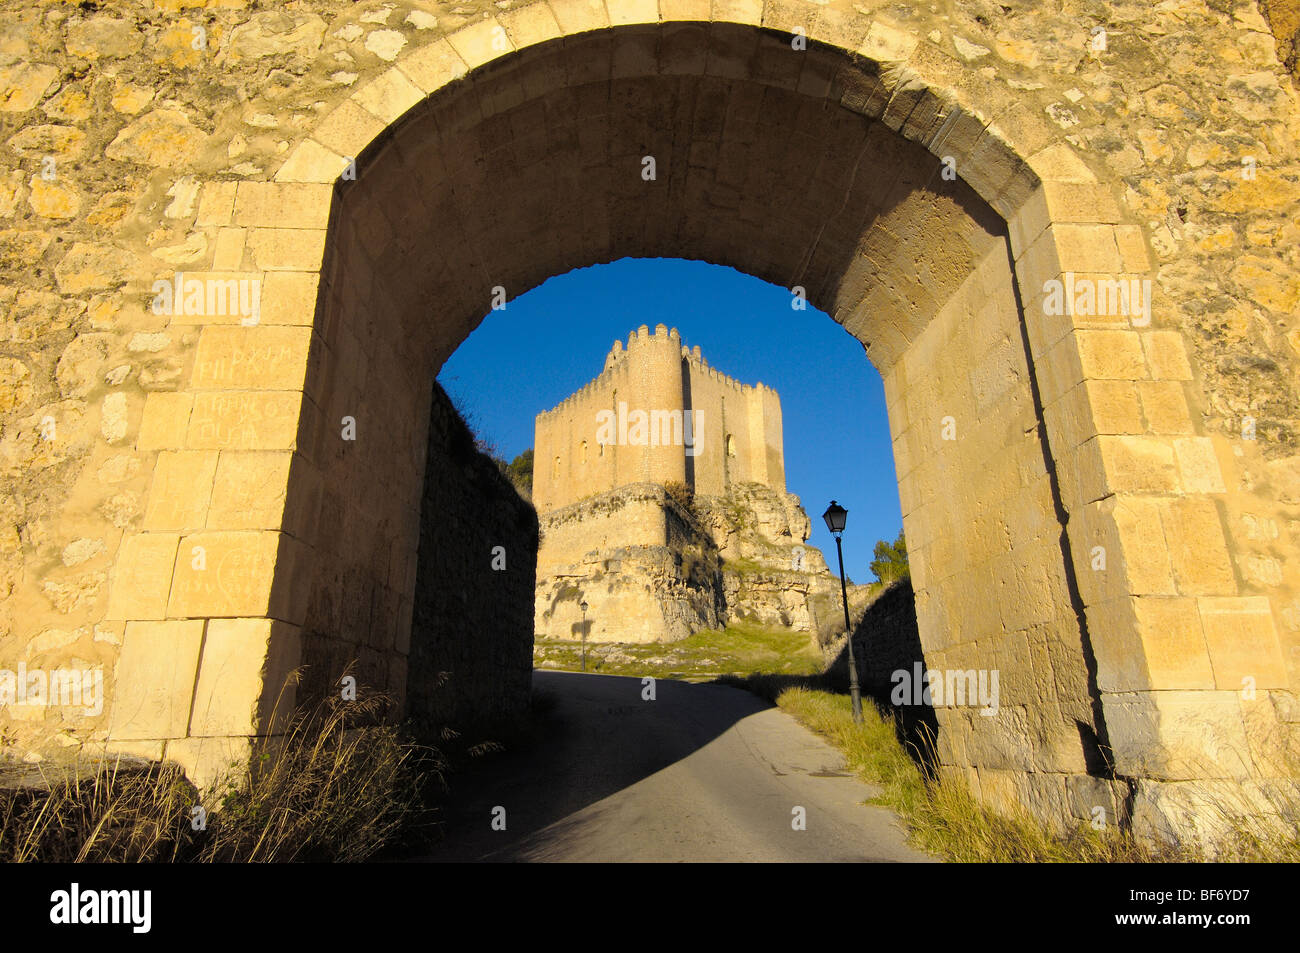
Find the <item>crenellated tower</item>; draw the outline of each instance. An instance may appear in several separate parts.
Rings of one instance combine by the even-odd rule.
[[[770,387],[745,385],[710,366],[698,347],[685,346],[677,329],[659,324],[652,333],[645,324],[610,348],[600,374],[555,407],[536,416],[533,502],[540,514],[628,484],[681,482],[691,486],[697,495],[724,495],[733,484],[752,482],[785,492],[780,397]]]

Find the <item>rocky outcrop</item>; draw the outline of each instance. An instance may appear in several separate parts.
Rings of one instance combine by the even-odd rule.
[[[700,631],[743,621],[816,633],[827,604],[840,611],[828,598],[838,587],[818,549],[805,546],[811,527],[797,497],[757,484],[740,484],[724,497],[676,498],[660,485],[642,483],[599,495],[542,516],[536,604],[536,631],[539,638],[579,639],[610,642],[674,641]]]
[[[636,483],[545,514],[541,519],[542,540],[538,558],[535,625],[537,638],[580,639],[584,632],[589,640],[612,642],[648,642],[677,640],[704,629],[718,628],[726,610],[721,600],[721,572],[718,551],[693,514],[658,484]]]
[[[734,485],[726,497],[699,497],[695,505],[701,524],[712,539],[722,560],[726,622],[745,621],[812,632],[819,628],[819,618],[825,614],[829,595],[838,587],[818,549],[806,545],[812,526],[797,496],[754,483]]]

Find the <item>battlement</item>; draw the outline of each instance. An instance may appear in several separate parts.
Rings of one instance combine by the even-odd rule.
[[[710,365],[698,345],[688,346],[677,329],[658,324],[652,332],[645,324],[630,333],[626,342],[615,340],[606,355],[600,373],[555,406],[536,417],[534,503],[543,512],[631,483],[686,482],[700,494],[723,494],[732,483],[753,482],[785,490],[779,396],[764,384],[748,385]]]
[[[607,353],[602,370],[597,376],[550,409],[542,411],[539,416],[553,415],[571,410],[584,403],[593,394],[607,388],[612,379],[610,372],[626,367],[648,348],[671,347],[691,371],[741,393],[750,392],[776,393],[761,382],[751,385],[745,384],[709,365],[698,344],[693,347],[685,345],[677,328],[669,328],[660,322],[652,332],[645,324],[630,333],[626,345],[620,340],[615,340]]]

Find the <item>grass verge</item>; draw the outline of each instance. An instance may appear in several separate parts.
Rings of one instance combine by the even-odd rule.
[[[1207,859],[1199,849],[1144,842],[1113,826],[1098,831],[1083,823],[1065,834],[1056,833],[1022,809],[1006,815],[981,804],[961,779],[945,774],[932,778],[926,776],[911,753],[901,744],[895,720],[864,699],[863,723],[853,724],[849,696],[828,691],[826,678],[795,679],[758,674],[745,678],[725,677],[718,680],[753,692],[777,705],[843,752],[849,768],[862,779],[882,789],[872,802],[895,810],[906,825],[912,845],[945,859],[960,862],[1193,862]],[[1300,861],[1300,834],[1280,841],[1239,824],[1231,831],[1235,844],[1219,858],[1243,861]]]

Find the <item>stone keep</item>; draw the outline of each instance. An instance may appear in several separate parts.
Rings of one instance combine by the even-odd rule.
[[[697,345],[693,350],[684,345],[677,330],[659,324],[652,335],[645,325],[629,336],[626,348],[617,340],[606,357],[603,372],[556,407],[536,416],[533,503],[541,514],[593,495],[636,482],[685,483],[698,495],[725,495],[731,485],[752,482],[785,492],[781,412],[778,394],[761,384],[746,386],[709,366]],[[637,413],[648,415],[640,434],[622,421]],[[602,425],[612,423],[612,442]]]
[[[833,588],[820,551],[803,548],[811,529],[797,497],[785,493],[779,395],[769,387],[745,385],[709,366],[698,348],[685,347],[677,331],[660,324],[652,335],[644,325],[630,336],[626,350],[616,341],[597,377],[553,409],[536,416],[535,461],[549,461],[541,478],[541,463],[534,463],[534,501],[541,515],[535,630],[537,637],[574,638],[585,624],[588,637],[597,641],[643,642],[672,640],[744,619],[811,632],[816,626],[810,593]],[[687,506],[664,489],[673,482],[690,488],[695,502]],[[590,613],[584,617],[578,606],[586,600]]]

